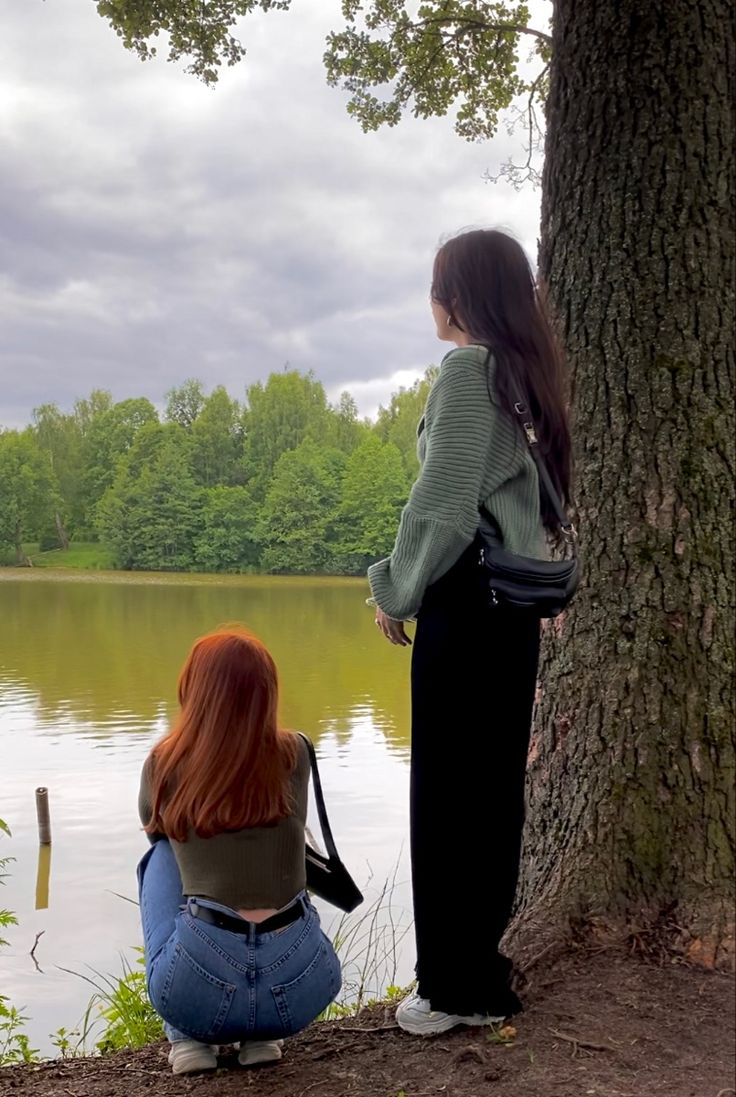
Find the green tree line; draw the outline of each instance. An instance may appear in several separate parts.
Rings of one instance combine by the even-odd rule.
[[[71,541],[101,541],[111,549],[119,569],[360,574],[371,561],[389,552],[404,501],[417,471],[416,430],[432,379],[431,370],[411,388],[398,390],[373,422],[359,417],[355,402],[347,391],[331,406],[321,383],[313,375],[287,369],[249,387],[241,403],[219,385],[208,394],[200,381],[190,379],[169,392],[162,416],[146,397],[114,402],[109,391],[95,390],[68,413],[49,403],[34,410],[33,423],[23,430],[0,430],[0,550],[26,563],[26,545],[38,543],[41,550],[68,547]]]

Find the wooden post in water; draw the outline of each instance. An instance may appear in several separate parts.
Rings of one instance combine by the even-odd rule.
[[[51,845],[51,833],[48,791],[47,787],[40,787],[35,790],[39,840],[41,845]]]
[[[51,857],[51,842],[39,846],[35,901],[35,910],[48,909],[49,903],[49,888]]]

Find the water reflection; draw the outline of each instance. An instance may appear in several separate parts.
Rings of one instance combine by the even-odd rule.
[[[44,910],[49,908],[50,874],[51,866],[51,844],[44,844],[39,846],[37,868],[35,896],[35,910]]]
[[[176,677],[193,639],[221,623],[238,621],[253,629],[270,648],[282,673],[283,721],[317,735],[328,721],[341,736],[347,716],[359,705],[370,707],[375,725],[397,744],[408,742],[407,651],[398,651],[377,637],[372,613],[364,604],[366,588],[362,581],[272,579],[231,577],[219,582],[143,576],[138,582],[126,579],[9,579],[0,572],[0,686],[10,690],[26,688],[38,698],[37,728],[54,734],[64,725],[81,722],[100,737],[166,717],[173,711]]]
[[[331,817],[341,851],[370,898],[399,865],[396,912],[410,908],[406,860],[408,773],[408,656],[378,638],[362,583],[325,580],[229,579],[80,578],[13,577],[0,573],[0,754],[3,776],[0,816],[10,823],[14,836],[2,846],[16,858],[0,904],[16,911],[21,925],[9,933],[12,948],[0,954],[0,991],[28,1009],[33,1045],[49,1051],[48,1033],[77,1021],[90,995],[88,986],[59,969],[118,971],[118,955],[140,941],[136,907],[119,897],[135,895],[134,866],[145,844],[136,815],[136,796],[141,763],[149,747],[164,732],[174,708],[175,677],[193,639],[218,624],[236,620],[247,624],[269,644],[281,671],[283,723],[306,730],[316,740]],[[41,784],[50,787],[53,867],[48,895],[49,865],[39,863],[34,790]],[[38,973],[29,954],[38,932],[44,931],[36,955],[45,974]],[[402,960],[402,977],[409,978],[411,955]]]

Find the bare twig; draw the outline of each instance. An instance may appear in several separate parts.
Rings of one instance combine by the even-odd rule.
[[[495,183],[505,177],[516,189],[524,183],[529,182],[538,185],[541,181],[541,177],[533,162],[535,154],[540,150],[542,138],[542,128],[539,123],[535,107],[540,85],[547,75],[550,66],[548,62],[528,87],[527,105],[523,108],[512,107],[514,118],[513,122],[509,127],[509,133],[513,132],[516,123],[523,119],[527,133],[527,158],[523,164],[517,164],[512,160],[503,165],[498,173],[494,175],[487,170],[484,174],[485,181]]]
[[[345,1043],[333,1044],[324,1048],[311,1056],[313,1061],[320,1061],[324,1059],[350,1051],[357,1045],[358,1041],[353,1040],[351,1043]]]
[[[553,941],[534,956],[523,966],[522,970],[524,974],[529,971],[534,967],[547,955],[554,949],[558,947],[558,941]]]
[[[340,1031],[345,1031],[361,1033],[372,1033],[396,1030],[399,1026],[395,1021],[394,1023],[376,1026],[360,1026],[340,1025]]]
[[[586,1040],[567,1034],[555,1029],[551,1028],[548,1030],[556,1037],[574,1045],[574,1050],[573,1054],[575,1054],[578,1048],[597,1051],[611,1051],[615,1049],[609,1045],[605,1045]]]
[[[463,18],[456,21],[461,24],[474,30],[487,31],[495,31],[500,34],[508,32],[529,35],[548,45],[552,46],[552,39],[551,35],[533,28],[518,24],[480,20],[480,19]],[[451,21],[446,15],[428,17],[413,24],[414,27],[422,27],[437,24],[443,25]]]
[[[37,971],[42,974],[44,974],[35,956],[36,949],[40,939],[44,935],[45,931],[39,931],[36,935],[33,946],[29,954],[34,963]]]

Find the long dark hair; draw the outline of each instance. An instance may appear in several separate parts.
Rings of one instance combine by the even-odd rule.
[[[528,401],[537,430],[540,446],[552,480],[566,504],[571,500],[571,444],[566,402],[563,360],[525,253],[517,241],[499,230],[474,230],[461,233],[441,246],[435,258],[431,295],[445,309],[452,323],[474,342],[491,348],[496,361],[495,384],[501,404],[510,416],[516,419],[513,408],[516,399],[511,382],[513,377]],[[551,531],[558,527],[546,498],[541,496],[541,511],[544,524]]]

